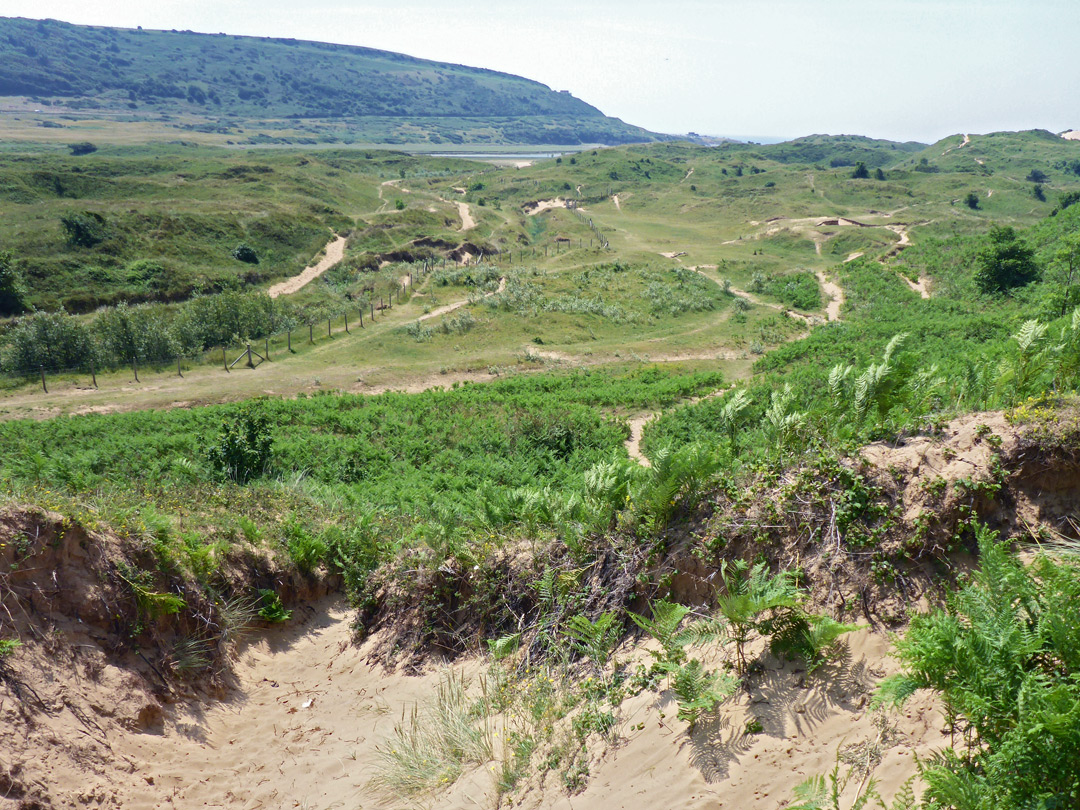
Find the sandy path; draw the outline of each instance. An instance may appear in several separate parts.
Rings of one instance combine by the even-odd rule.
[[[462,221],[461,232],[468,231],[476,226],[476,222],[473,218],[468,204],[464,202],[459,201],[456,203],[459,215]]]
[[[688,171],[684,177],[680,182],[683,183],[691,177],[694,173],[694,169],[692,166]]]
[[[962,142],[958,145],[948,148],[942,153],[942,157],[943,156],[956,149],[962,148],[968,145],[971,141],[969,134],[964,134]]]
[[[612,197],[616,210],[621,211],[621,206],[620,201],[618,195],[613,195]]]
[[[830,322],[839,320],[840,312],[845,300],[844,292],[840,286],[835,283],[828,280],[822,271],[817,271],[816,276],[824,291],[831,299],[826,308],[827,318]]]
[[[465,300],[439,307],[432,311],[421,316],[418,320],[423,321],[441,316],[457,310],[469,304],[469,300]],[[497,291],[487,293],[482,297],[486,298],[504,291],[506,286],[506,277],[501,277]]]
[[[659,412],[652,412],[633,417],[627,421],[632,435],[623,443],[629,455],[644,467],[651,467],[651,461],[641,452],[640,445],[645,426],[660,416]]]
[[[326,245],[324,257],[315,264],[306,268],[298,275],[270,287],[268,291],[269,297],[274,298],[295,293],[342,260],[347,240],[345,236],[337,236]]]

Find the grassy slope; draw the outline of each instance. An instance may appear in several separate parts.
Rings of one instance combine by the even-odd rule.
[[[614,143],[653,139],[650,133],[611,118],[568,94],[555,92],[536,82],[497,72],[424,60],[374,49],[293,40],[79,26],[53,21],[0,18],[0,95],[28,96],[53,106],[53,112],[98,111],[128,117],[192,115],[202,119],[199,129],[235,133],[241,121],[350,119],[354,137],[368,129],[387,142],[461,143],[469,131],[489,127],[493,134],[481,140],[521,143]],[[363,123],[361,119],[395,119],[392,132]]]

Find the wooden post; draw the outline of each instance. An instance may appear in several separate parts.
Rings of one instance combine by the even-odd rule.
[[[139,382],[137,360],[134,356],[132,362],[135,380],[137,382]]]
[[[331,337],[331,318],[328,317],[328,338]]]
[[[291,329],[289,329],[287,333],[288,337],[287,338],[287,348],[289,353],[292,353],[291,344]]]
[[[344,327],[347,334],[350,334],[350,332],[347,319],[347,310],[344,314]]]
[[[361,328],[364,328],[363,319],[363,311],[360,307],[359,312],[360,324]]]
[[[223,365],[227,373],[230,373],[230,371],[227,360],[225,347],[226,346],[222,345],[222,351]]]
[[[177,358],[177,362],[178,376],[182,378],[183,377],[182,373],[181,364],[181,357],[178,353]]]
[[[96,371],[94,361],[92,356],[90,362],[90,367],[93,385],[95,389],[99,387],[96,379]]]
[[[247,367],[252,369],[255,367],[253,362],[251,348],[249,343],[246,344]]]
[[[313,343],[313,324],[309,323],[309,343]]]
[[[270,361],[269,344],[269,340],[267,336],[264,340],[264,346],[265,352],[264,357],[266,361]]]
[[[48,394],[48,390],[46,384],[46,380],[44,366],[40,365],[40,370],[42,385],[44,393]]]

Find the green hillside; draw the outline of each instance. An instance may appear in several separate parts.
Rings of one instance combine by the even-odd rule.
[[[368,48],[284,39],[79,26],[52,20],[0,18],[0,96],[26,97],[55,111],[131,116],[188,114],[203,119],[204,128],[228,130],[242,120],[282,119],[351,122],[359,132],[376,123],[367,119],[423,119],[421,143],[458,143],[469,139],[469,131],[487,122],[495,131],[486,138],[492,142],[562,144],[653,141],[653,134],[610,117],[566,92],[555,92],[540,83],[504,73],[425,60]]]

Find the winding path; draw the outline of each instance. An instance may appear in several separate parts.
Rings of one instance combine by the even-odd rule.
[[[439,307],[434,310],[419,317],[417,321],[423,321],[438,317],[447,314],[463,307],[470,303],[468,299]],[[506,277],[501,277],[499,283],[497,290],[487,293],[482,297],[487,298],[504,291],[506,286]]]
[[[274,298],[295,293],[312,281],[340,262],[343,258],[347,239],[343,236],[337,236],[326,245],[324,256],[317,263],[306,268],[298,275],[276,284],[270,287],[267,294],[270,298]]]

